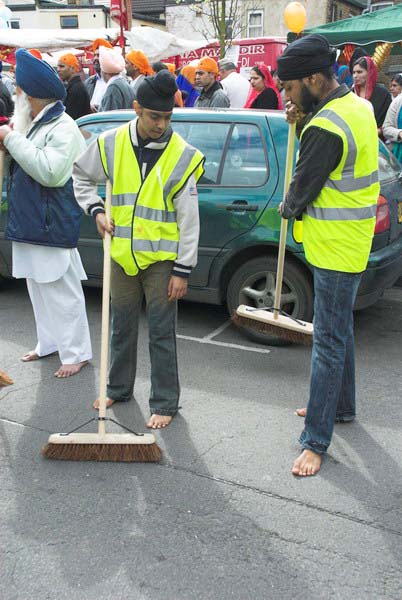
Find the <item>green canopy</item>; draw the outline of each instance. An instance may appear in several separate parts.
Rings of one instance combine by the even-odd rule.
[[[343,46],[346,44],[352,44],[362,46],[371,46],[371,48],[366,48],[367,52],[373,51],[377,42],[389,42],[394,43],[402,41],[402,5],[400,4],[392,7],[379,10],[366,14],[307,29],[301,34],[304,35],[318,33],[323,35],[332,46]],[[291,32],[288,36],[288,42],[292,41],[297,37]]]

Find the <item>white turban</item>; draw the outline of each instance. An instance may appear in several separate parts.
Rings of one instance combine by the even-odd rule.
[[[101,70],[105,73],[110,74],[114,74],[121,73],[125,67],[125,62],[123,57],[117,49],[113,48],[113,49],[101,46],[99,48],[99,59]]]

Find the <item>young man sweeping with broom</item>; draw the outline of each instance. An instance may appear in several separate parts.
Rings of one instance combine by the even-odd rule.
[[[377,201],[380,187],[378,181],[378,141],[376,124],[372,110],[344,85],[339,86],[334,77],[332,66],[335,60],[335,54],[324,37],[319,35],[309,35],[290,44],[278,60],[278,76],[284,84],[288,120],[294,120],[295,108],[312,116],[301,132],[299,155],[294,176],[284,203],[280,208],[282,216],[287,219],[303,215],[303,242],[306,258],[313,267],[315,296],[314,313],[314,336],[311,371],[310,395],[307,410],[301,409],[298,414],[305,417],[305,426],[300,438],[303,452],[293,465],[292,474],[309,477],[319,471],[322,460],[330,444],[335,422],[349,422],[355,418],[355,393],[353,308],[362,273],[366,268],[374,232]]]
[[[107,393],[107,406],[117,402],[127,402],[132,398],[136,372],[138,324],[144,294],[146,299],[150,344],[151,372],[150,419],[147,427],[157,429],[167,427],[177,412],[180,391],[178,378],[175,329],[176,325],[177,300],[186,295],[188,277],[197,259],[199,228],[198,203],[196,184],[203,172],[203,155],[171,130],[170,123],[177,87],[174,77],[167,71],[162,71],[154,77],[148,77],[138,86],[135,107],[137,119],[103,135],[91,145],[75,164],[73,175],[76,197],[82,208],[96,219],[99,234],[103,237],[105,231],[112,233],[111,299],[112,305],[111,357]],[[104,183],[108,176],[112,185],[112,225],[105,218],[103,201],[97,194],[97,184]],[[99,398],[93,405],[99,409]]]

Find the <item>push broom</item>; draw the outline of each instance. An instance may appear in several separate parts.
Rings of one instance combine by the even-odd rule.
[[[2,202],[3,181],[4,169],[4,151],[0,151],[0,216],[1,218]],[[4,372],[0,369],[0,387],[4,387],[13,384],[13,380]]]
[[[259,309],[245,305],[240,305],[237,309],[233,317],[234,323],[240,327],[252,328],[260,333],[269,334],[293,342],[308,345],[312,344],[313,334],[313,324],[292,317],[281,310],[281,296],[283,277],[287,229],[288,219],[281,218],[280,238],[278,256],[274,308]],[[289,126],[286,161],[284,184],[284,192],[283,199],[285,200],[289,187],[293,169],[293,163],[295,140],[296,124],[294,123]]]
[[[4,372],[1,369],[0,372],[0,387],[4,387],[10,385],[11,385],[14,383],[12,379]]]
[[[46,458],[66,460],[89,461],[144,462],[158,462],[161,457],[161,452],[153,434],[139,434],[118,423],[113,419],[106,417],[106,403],[108,352],[109,322],[110,290],[110,261],[111,235],[105,231],[104,242],[103,286],[100,380],[99,415],[66,434],[58,433],[50,436],[47,445],[43,448],[42,453]],[[111,212],[111,185],[107,180],[105,210],[108,223],[110,222]],[[93,421],[98,421],[98,433],[75,433],[80,429]],[[106,421],[111,421],[124,429],[129,433],[106,433]]]

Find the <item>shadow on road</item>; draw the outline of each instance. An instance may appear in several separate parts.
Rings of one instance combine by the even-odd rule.
[[[290,597],[299,598],[298,590],[309,596],[309,580],[278,551],[278,540],[238,511],[221,484],[182,469],[175,469],[175,464],[187,456],[198,455],[186,422],[180,414],[169,429],[157,435],[164,452],[165,462],[161,465],[48,461],[39,456],[40,447],[48,435],[37,430],[39,424],[46,429],[65,430],[90,417],[89,402],[97,394],[94,371],[84,370],[81,375],[62,382],[48,376],[50,367],[45,361],[40,365],[42,378],[35,392],[30,415],[19,435],[15,450],[10,453],[10,463],[16,495],[15,511],[10,520],[13,537],[10,546],[21,551],[25,564],[17,561],[5,600],[20,597],[44,599],[67,596],[74,599],[148,600],[235,599],[242,600],[250,598],[269,599],[273,590],[279,589]],[[145,430],[144,408],[131,401],[130,405],[117,406],[113,412],[119,421],[131,428]],[[198,459],[196,468],[209,475],[205,465]]]

